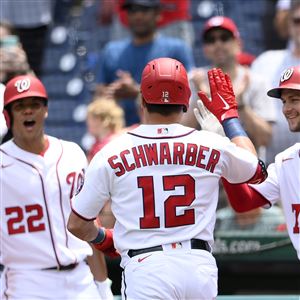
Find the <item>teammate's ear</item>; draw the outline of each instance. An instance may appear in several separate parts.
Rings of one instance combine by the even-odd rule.
[[[45,116],[45,120],[48,116],[48,107],[46,107]]]

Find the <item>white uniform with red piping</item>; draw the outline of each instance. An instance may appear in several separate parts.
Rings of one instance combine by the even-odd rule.
[[[275,158],[275,162],[269,165],[268,170],[268,177],[265,181],[258,185],[251,185],[252,188],[256,190],[268,200],[273,205],[279,201],[281,201],[281,205],[283,209],[289,235],[295,249],[300,260],[300,143],[297,143],[280,153]]]
[[[169,125],[141,125],[135,129],[115,139],[98,152],[89,165],[82,190],[72,201],[72,208],[75,213],[85,219],[95,219],[108,198],[112,199],[112,210],[116,219],[114,230],[114,238],[115,246],[122,256],[121,265],[124,269],[123,284],[123,299],[143,299],[149,297],[163,299],[185,299],[187,290],[191,291],[188,299],[213,299],[217,293],[217,270],[214,258],[210,252],[191,248],[191,239],[202,239],[212,246],[220,176],[233,183],[247,182],[254,175],[258,165],[258,159],[251,153],[238,147],[228,139],[206,131],[199,131],[177,124]],[[150,252],[131,257],[127,254],[130,249],[142,249],[161,245],[164,251]],[[164,276],[166,286],[157,285]]]
[[[88,243],[81,241],[67,231],[66,224],[70,211],[70,199],[82,182],[86,166],[86,157],[78,145],[48,136],[49,146],[44,155],[38,155],[22,150],[11,140],[0,146],[1,166],[0,170],[1,184],[1,263],[6,267],[2,276],[3,281],[1,295],[1,299],[20,299],[39,299],[43,297],[51,299],[100,299],[89,268],[84,260],[92,251]],[[73,264],[77,266],[69,270],[59,272],[55,270]]]

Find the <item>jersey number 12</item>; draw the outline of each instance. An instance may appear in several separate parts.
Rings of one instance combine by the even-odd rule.
[[[166,176],[162,176],[163,184],[163,190],[168,191],[175,190],[176,187],[183,187],[185,192],[181,195],[170,195],[164,202],[165,228],[174,227],[187,225],[191,225],[195,223],[195,213],[193,208],[186,208],[183,214],[179,215],[176,214],[176,208],[182,206],[189,207],[195,199],[195,181],[193,177],[185,174],[186,175]],[[140,218],[140,229],[155,228],[160,228],[160,217],[155,214],[155,198],[153,176],[143,176],[137,178],[138,183],[138,187],[142,189],[143,197],[143,204],[144,216]]]

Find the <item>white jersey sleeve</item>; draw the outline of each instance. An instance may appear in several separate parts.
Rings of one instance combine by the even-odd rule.
[[[273,205],[279,201],[280,199],[280,187],[276,165],[277,164],[273,163],[271,164],[270,164],[267,170],[268,174],[268,176],[266,180],[262,183],[258,185],[251,185],[253,184],[249,185],[256,190],[261,194]]]
[[[233,143],[227,138],[223,138],[224,150],[222,172],[222,176],[231,183],[241,183],[246,182],[251,179],[254,175],[256,171],[258,164],[258,158],[253,154],[247,150],[237,146]]]
[[[106,173],[105,163],[106,163],[101,151],[99,151],[93,158],[88,167],[87,170],[84,183],[82,189],[72,200],[72,209],[79,215],[85,219],[95,219],[107,200],[110,198],[109,185],[106,177],[110,176]]]
[[[300,169],[299,161],[299,157],[300,143],[298,143],[293,146],[287,149],[279,154],[275,157],[275,162],[269,165],[268,170],[268,178],[262,183],[258,185],[251,185],[251,187],[258,191],[262,195],[273,204],[284,198],[294,198],[297,194],[296,192],[294,195],[292,187],[298,187],[295,191],[298,189],[298,192],[300,191],[300,184],[296,185],[300,182],[299,168]],[[297,193],[299,198],[300,193]]]

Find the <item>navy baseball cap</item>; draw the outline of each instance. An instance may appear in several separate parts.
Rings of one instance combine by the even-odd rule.
[[[122,6],[122,9],[127,9],[133,5],[137,5],[152,8],[156,8],[160,7],[160,0],[125,0],[125,1]]]

